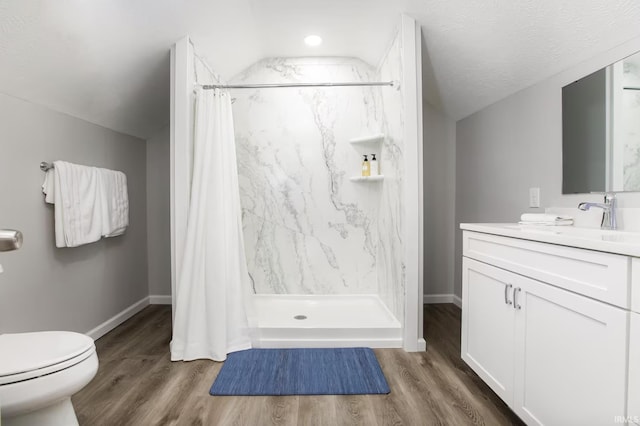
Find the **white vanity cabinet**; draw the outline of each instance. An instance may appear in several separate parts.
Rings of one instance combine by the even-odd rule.
[[[640,313],[631,313],[630,332],[629,370],[628,414],[629,419],[637,425],[640,425]]]
[[[463,261],[462,329],[462,357],[476,372],[507,404],[511,405],[513,400],[515,337],[515,313],[510,300],[514,279],[514,274],[465,257]]]
[[[628,404],[628,418],[637,425],[640,425],[640,290],[634,294],[632,305],[632,311],[630,320],[629,363],[629,381]],[[633,270],[640,273],[640,259],[634,259]]]
[[[529,425],[603,425],[620,423],[621,416],[631,416],[631,393],[628,389],[630,312],[631,257],[476,232],[465,231],[463,235],[462,357],[491,388]],[[607,301],[597,300],[594,295]]]

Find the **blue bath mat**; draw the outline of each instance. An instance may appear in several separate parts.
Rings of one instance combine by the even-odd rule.
[[[329,349],[252,349],[229,354],[210,390],[211,395],[241,396],[256,395],[336,395],[359,394],[386,394],[390,392],[388,385],[373,351],[368,348],[333,348]]]

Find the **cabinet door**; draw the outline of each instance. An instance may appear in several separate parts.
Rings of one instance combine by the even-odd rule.
[[[516,314],[516,344],[514,402],[512,408],[527,424],[562,425],[600,425],[615,424],[616,416],[625,416],[627,332],[629,315],[628,311],[533,280],[518,276],[515,298]]]
[[[629,364],[629,380],[628,403],[628,413],[629,419],[637,424],[640,424],[640,313],[631,312],[630,333]]]
[[[463,359],[507,404],[511,403],[513,395],[514,351],[514,310],[511,303],[511,289],[513,285],[515,274],[463,257],[462,338],[461,350]]]

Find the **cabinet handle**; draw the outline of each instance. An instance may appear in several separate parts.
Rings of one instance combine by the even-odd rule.
[[[517,302],[517,295],[521,290],[521,288],[517,287],[519,288],[514,288],[513,293],[513,303],[514,309],[520,310],[521,309],[521,305]]]
[[[512,302],[508,297],[508,292],[513,286],[510,284],[505,284],[504,294],[504,298],[505,304],[510,305],[512,304]]]

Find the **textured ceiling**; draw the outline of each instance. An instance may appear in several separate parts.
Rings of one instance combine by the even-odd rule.
[[[458,120],[506,96],[599,53],[640,35],[640,2],[629,0],[422,0],[136,0],[0,0],[0,92],[28,100],[125,133],[146,138],[168,123],[169,97],[169,47],[186,34],[192,37],[199,51],[224,78],[229,78],[253,62],[267,56],[307,56],[311,55],[356,56],[376,65],[403,13],[413,16],[422,26],[423,44],[429,51],[424,63],[425,98]],[[302,37],[315,32],[324,38],[323,46],[311,49],[302,44]]]
[[[435,78],[444,110],[455,119],[460,119],[507,96],[640,35],[640,2],[629,0],[462,0],[435,1],[411,1],[411,13],[421,24]]]

